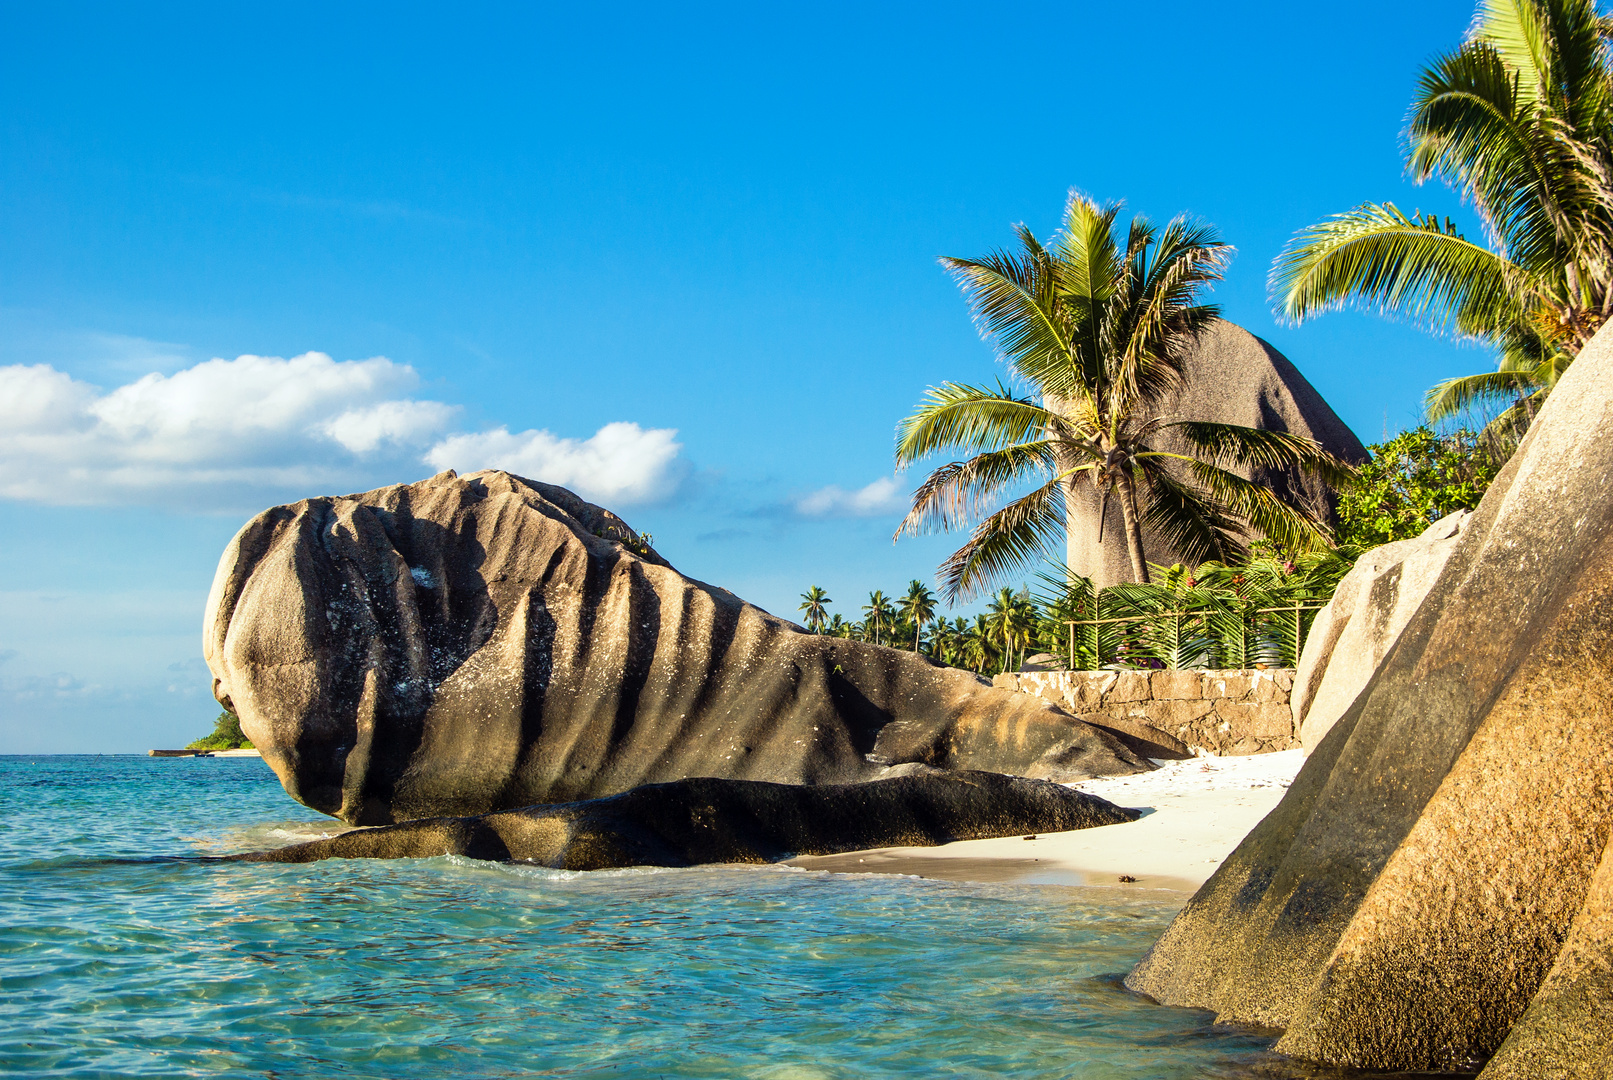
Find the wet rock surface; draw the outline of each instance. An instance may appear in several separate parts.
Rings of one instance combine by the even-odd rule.
[[[1126,984],[1165,1003],[1214,1009],[1223,1019],[1286,1029],[1278,1051],[1333,1064],[1391,1070],[1467,1068],[1490,1059],[1485,1078],[1600,1076],[1612,1039],[1609,839],[1613,829],[1613,489],[1613,331],[1603,330],[1559,383],[1522,446],[1480,504],[1432,586],[1361,692],[1313,750],[1282,803],[1254,829],[1187,906]]]
[[[810,786],[705,778],[642,786],[623,794],[582,802],[541,806],[473,817],[438,817],[345,833],[340,836],[235,858],[247,861],[306,862],[330,858],[409,858],[454,854],[479,859],[524,861],[558,869],[589,870],[636,866],[684,866],[712,863],[767,863],[793,855],[819,855],[895,845],[920,846],[1033,832],[1069,831],[1136,820],[1137,812],[1053,783],[988,773],[960,772],[936,775],[913,775],[859,784]]]
[[[1115,738],[1045,703],[902,651],[816,635],[675,570],[619,518],[563,489],[492,470],[460,478],[452,473],[354,496],[311,499],[265,511],[242,528],[221,559],[204,619],[204,650],[219,701],[234,711],[291,796],[354,824],[385,824],[418,817],[473,814],[615,794],[645,784],[705,776],[801,784],[849,783],[877,779],[896,766],[993,771],[1056,780],[1145,771],[1151,767]]]

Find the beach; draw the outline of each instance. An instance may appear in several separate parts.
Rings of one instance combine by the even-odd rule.
[[[1296,749],[1261,755],[1198,758],[1160,763],[1161,768],[1145,774],[1093,779],[1071,786],[1144,813],[1134,822],[1056,834],[963,841],[932,847],[897,847],[792,859],[789,865],[833,872],[903,874],[942,880],[1112,887],[1130,890],[1162,890],[1191,893],[1207,879],[1255,825],[1278,804],[1303,763],[1303,751]]]

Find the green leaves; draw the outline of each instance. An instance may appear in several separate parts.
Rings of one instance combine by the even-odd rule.
[[[1136,217],[1119,237],[1117,204],[1102,205],[1072,192],[1059,233],[1045,246],[1022,225],[1015,230],[1021,247],[975,259],[943,258],[969,298],[978,327],[1032,396],[1008,388],[942,383],[898,427],[896,457],[899,468],[944,451],[971,455],[937,467],[918,489],[896,536],[978,523],[969,540],[941,568],[942,592],[949,601],[968,595],[1043,555],[1065,532],[1066,492],[1087,483],[1107,494],[1122,493],[1129,515],[1134,485],[1142,485],[1136,503],[1156,533],[1181,540],[1194,555],[1225,556],[1240,549],[1244,526],[1277,528],[1286,542],[1309,544],[1321,525],[1302,526],[1307,513],[1270,494],[1264,499],[1228,469],[1301,470],[1336,479],[1348,476],[1348,468],[1305,440],[1150,415],[1157,403],[1178,386],[1197,339],[1218,316],[1216,307],[1198,302],[1202,289],[1220,278],[1232,251],[1208,225],[1180,216],[1161,228]],[[1193,453],[1162,454],[1148,440],[1169,427],[1181,427]],[[1146,566],[1139,533],[1126,530],[1134,568]],[[1212,471],[1196,475],[1190,468],[1201,456]]]
[[[1274,265],[1270,280],[1273,296],[1283,315],[1298,322],[1354,301],[1369,309],[1405,315],[1433,329],[1452,327],[1464,334],[1484,336],[1518,319],[1522,313],[1510,283],[1521,275],[1505,258],[1461,236],[1449,221],[1442,225],[1432,214],[1419,222],[1387,203],[1364,205],[1304,230],[1287,246]]]
[[[1606,26],[1593,0],[1483,0],[1467,42],[1425,68],[1407,123],[1407,169],[1415,180],[1439,179],[1473,205],[1483,224],[1487,245],[1469,241],[1433,218],[1406,217],[1391,204],[1367,204],[1301,231],[1274,263],[1270,281],[1273,304],[1296,323],[1347,303],[1408,317],[1436,331],[1448,330],[1490,342],[1500,353],[1501,370],[1519,373],[1575,356],[1613,311],[1613,68],[1609,62]],[[1430,394],[1435,419],[1456,402],[1494,395],[1506,380],[1444,383]],[[1506,425],[1517,429],[1533,415],[1529,396],[1544,397],[1554,379],[1525,380],[1514,379],[1521,394],[1507,413]]]
[[[1369,448],[1372,460],[1361,468],[1358,483],[1340,494],[1338,537],[1341,548],[1365,549],[1418,535],[1432,523],[1455,511],[1475,508],[1504,463],[1504,455],[1495,453],[1484,438],[1465,429],[1443,436],[1423,426]]]

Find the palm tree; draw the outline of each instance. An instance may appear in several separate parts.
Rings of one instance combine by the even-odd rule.
[[[1027,590],[1016,595],[1010,588],[1003,587],[989,604],[986,619],[987,634],[990,640],[1002,649],[1002,671],[1007,671],[1016,652],[1028,644],[1035,627],[1036,613]]]
[[[815,633],[822,633],[824,624],[827,618],[827,606],[833,602],[824,589],[815,585],[801,595],[802,602],[797,610],[805,612],[805,623]]]
[[[919,579],[913,579],[910,583],[907,593],[898,603],[898,608],[904,617],[914,624],[914,653],[918,654],[924,626],[933,620],[936,606],[934,595]]]
[[[1149,580],[1141,530],[1146,524],[1190,562],[1240,556],[1250,527],[1291,550],[1309,550],[1327,543],[1327,527],[1307,511],[1232,470],[1258,467],[1309,471],[1337,483],[1352,471],[1310,439],[1287,433],[1157,415],[1157,403],[1178,384],[1195,338],[1219,315],[1216,307],[1197,303],[1198,290],[1219,278],[1231,250],[1207,227],[1178,216],[1160,231],[1140,216],[1117,238],[1118,204],[1103,206],[1072,192],[1060,231],[1046,247],[1023,225],[1017,227],[1020,251],[1000,251],[979,260],[943,259],[973,303],[977,323],[1016,377],[1035,391],[1030,397],[1002,385],[984,387],[947,383],[929,390],[921,406],[899,426],[896,460],[904,468],[933,453],[961,448],[975,456],[937,468],[919,488],[897,535],[941,529],[984,515],[968,541],[940,567],[943,593],[950,602],[1029,562],[1065,531],[1066,498],[1080,482],[1095,485],[1105,511],[1109,497],[1119,501],[1133,578]],[[1158,439],[1170,432],[1192,452],[1166,452]],[[1037,486],[992,512],[989,508],[1032,479]]]
[[[824,633],[828,635],[843,638],[852,638],[852,628],[854,624],[847,622],[840,614],[835,614],[824,629]]]
[[[1296,323],[1347,303],[1409,317],[1429,328],[1488,342],[1499,351],[1498,370],[1439,383],[1426,396],[1430,419],[1442,419],[1479,404],[1509,404],[1492,425],[1492,433],[1519,434],[1562,373],[1613,311],[1613,78],[1594,0],[1484,0],[1465,44],[1424,69],[1407,130],[1407,166],[1414,181],[1438,178],[1472,204],[1482,223],[1486,242],[1466,239],[1449,218],[1402,213],[1393,203],[1363,205],[1299,232],[1275,263],[1271,275],[1273,300]]]
[[[895,611],[880,589],[870,593],[869,603],[863,606],[865,639],[871,634],[874,642],[878,645],[881,641],[881,632],[890,627],[895,617]]]
[[[966,666],[977,673],[982,673],[995,654],[987,615],[976,615],[972,623],[967,626],[962,654],[962,658]]]

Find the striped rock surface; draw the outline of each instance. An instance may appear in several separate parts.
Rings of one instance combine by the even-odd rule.
[[[1048,704],[899,650],[809,634],[723,590],[681,575],[616,516],[560,488],[492,470],[275,507],[249,521],[223,554],[204,617],[204,651],[218,700],[232,711],[294,799],[355,824],[381,824],[426,816],[464,815],[591,798],[685,777],[721,777],[798,784],[859,782],[926,768],[983,770],[1056,780],[1145,771],[1151,767],[1112,737]]]

